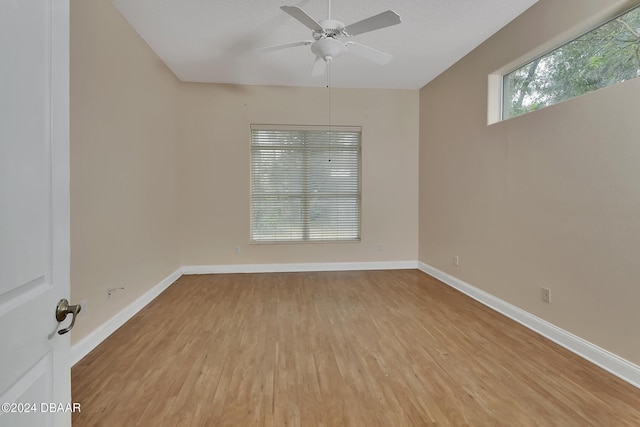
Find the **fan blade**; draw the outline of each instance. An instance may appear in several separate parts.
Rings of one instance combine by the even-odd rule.
[[[305,41],[300,41],[283,44],[276,45],[258,48],[257,51],[271,51],[283,49],[291,47],[293,47],[305,45],[309,45],[313,43],[313,41],[309,40],[303,40]]]
[[[344,28],[344,32],[351,36],[371,31],[401,23],[400,16],[395,12],[391,10],[370,17],[355,23],[349,25]]]
[[[386,52],[352,41],[348,41],[347,44],[347,50],[352,53],[358,56],[380,65],[386,65],[392,60],[393,56]]]
[[[317,56],[313,66],[311,75],[314,77],[319,76],[325,74],[327,68],[327,64],[325,60],[319,56]]]
[[[324,31],[323,27],[315,20],[311,17],[303,10],[296,6],[282,6],[281,9],[288,14],[312,30],[320,32]]]

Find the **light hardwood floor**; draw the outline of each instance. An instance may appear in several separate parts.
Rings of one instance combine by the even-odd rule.
[[[82,412],[73,414],[73,426],[551,426],[640,426],[640,391],[560,347],[417,270],[392,271],[336,272],[184,276],[72,368],[72,401],[81,403]]]

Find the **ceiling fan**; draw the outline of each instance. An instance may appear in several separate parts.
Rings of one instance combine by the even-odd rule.
[[[266,47],[257,50],[262,51],[270,51],[310,44],[312,52],[317,56],[312,69],[312,76],[320,76],[326,72],[327,64],[335,58],[347,52],[351,53],[380,65],[384,65],[390,62],[393,56],[388,53],[356,42],[349,39],[353,36],[401,23],[400,17],[396,12],[389,10],[346,26],[341,22],[331,18],[330,0],[328,0],[328,16],[326,20],[317,21],[300,8],[296,6],[281,6],[282,10],[312,30],[313,40],[306,40]]]

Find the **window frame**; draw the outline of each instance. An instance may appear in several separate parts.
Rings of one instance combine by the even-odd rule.
[[[362,241],[362,126],[293,125],[285,124],[281,125],[273,124],[250,124],[250,221],[249,240],[250,244],[297,244],[357,242]],[[274,193],[274,199],[278,199],[278,194],[284,199],[292,199],[299,198],[301,203],[306,205],[300,209],[300,219],[302,226],[302,233],[300,237],[287,236],[285,232],[277,238],[277,229],[270,239],[267,235],[262,237],[256,234],[254,210],[255,178],[254,151],[269,150],[264,148],[257,148],[254,144],[254,131],[304,132],[302,133],[340,132],[357,133],[357,144],[354,149],[348,151],[356,152],[357,192],[350,195],[347,191],[344,196],[339,197],[350,198],[354,201],[357,208],[357,215],[349,218],[356,224],[354,237],[334,238],[318,236],[314,237],[312,233],[310,234],[312,216],[307,205],[310,201],[317,201],[327,196],[327,192],[316,196],[306,187],[309,175],[313,170],[305,164],[302,170],[304,175],[300,177],[305,189],[299,193]],[[326,152],[331,153],[331,148],[318,149],[303,142],[303,146],[291,144],[290,148],[301,153],[304,159],[308,159],[311,153]],[[282,149],[282,146],[274,145],[274,150]],[[335,151],[345,150],[336,145]],[[330,209],[339,205],[331,205]],[[306,141],[306,137],[302,140]]]
[[[528,65],[534,61],[547,55],[559,49],[581,37],[640,7],[640,3],[629,6],[628,2],[623,4],[613,5],[600,11],[577,25],[563,32],[538,46],[534,49],[498,69],[488,75],[487,118],[487,125],[498,123],[528,114],[572,99],[594,91],[588,92],[547,105],[535,110],[508,117],[504,116],[505,95],[504,90],[504,78],[509,74]],[[599,88],[601,89],[611,86],[610,85]]]

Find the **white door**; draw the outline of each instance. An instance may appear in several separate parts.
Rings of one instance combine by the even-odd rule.
[[[0,0],[0,403],[2,407],[0,426],[70,426],[72,417],[66,405],[70,402],[69,334],[57,335],[58,323],[55,318],[56,305],[61,298],[69,298],[69,73],[69,0]],[[72,316],[59,326],[66,328]]]

